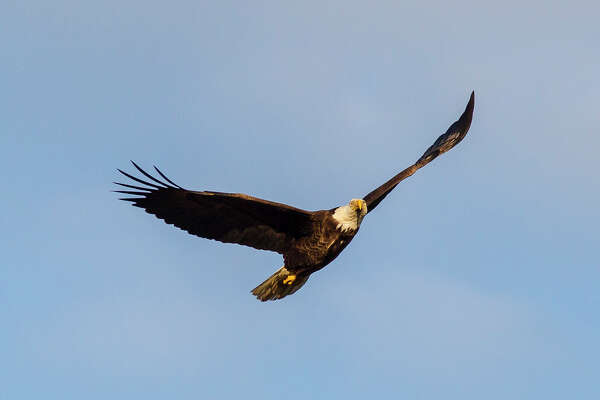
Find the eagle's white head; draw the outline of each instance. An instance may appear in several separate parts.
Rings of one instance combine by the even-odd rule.
[[[344,232],[349,230],[356,231],[359,227],[364,217],[367,213],[367,203],[362,199],[352,199],[348,204],[335,209],[333,216],[337,223],[337,228]]]

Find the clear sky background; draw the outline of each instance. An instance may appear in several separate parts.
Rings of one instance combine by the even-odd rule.
[[[0,165],[2,186],[0,296],[0,399],[332,399],[398,398],[415,399],[599,399],[600,265],[598,260],[600,108],[600,8],[597,1],[406,2],[306,1],[298,2],[86,1],[5,1],[0,14]],[[120,180],[116,167],[131,171],[130,158],[149,168],[155,163],[176,182],[187,188],[241,192],[313,210],[334,207],[365,194],[411,163],[461,114],[472,89],[476,92],[475,116],[469,134],[460,145],[405,181],[363,222],[360,233],[335,262],[312,277],[298,293],[279,302],[260,303],[248,292],[282,265],[280,255],[192,237],[117,199],[111,181]]]

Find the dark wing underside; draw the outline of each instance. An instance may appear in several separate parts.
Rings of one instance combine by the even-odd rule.
[[[132,202],[134,206],[142,208],[147,212],[194,235],[223,242],[240,244],[263,250],[268,250],[284,253],[293,240],[310,234],[312,229],[312,213],[283,204],[269,201],[242,194],[223,193],[206,191],[190,191],[182,188],[171,181],[159,170],[155,168],[164,181],[155,178],[132,162],[135,168],[154,183],[143,180],[119,170],[122,174],[145,186],[138,186],[114,182],[119,185],[133,190],[119,190],[115,192],[136,196],[121,199]]]
[[[447,131],[436,140],[415,163],[405,169],[385,183],[365,196],[364,199],[367,204],[367,209],[370,213],[401,181],[415,173],[418,169],[424,166],[441,154],[451,149],[465,137],[470,127],[474,108],[474,92],[472,92],[468,103],[465,110],[459,119],[450,126]]]

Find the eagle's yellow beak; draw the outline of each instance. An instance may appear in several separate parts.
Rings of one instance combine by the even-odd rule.
[[[352,199],[349,204],[352,210],[361,214],[366,213],[367,207],[366,203],[364,200],[360,199]]]

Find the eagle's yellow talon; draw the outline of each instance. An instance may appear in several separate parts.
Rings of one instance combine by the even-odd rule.
[[[295,280],[296,279],[296,275],[288,275],[284,281],[283,280],[283,284],[287,285],[291,285]]]

